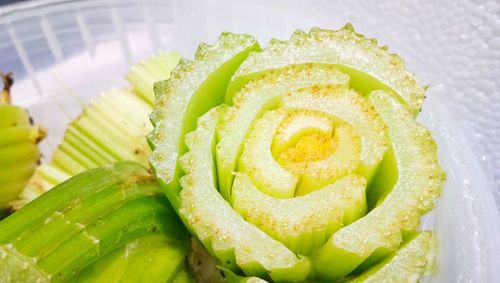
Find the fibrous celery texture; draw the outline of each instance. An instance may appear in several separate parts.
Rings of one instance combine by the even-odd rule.
[[[429,231],[413,237],[418,229],[420,216],[432,209],[435,198],[439,196],[445,176],[437,161],[437,149],[429,131],[414,120],[424,100],[425,89],[406,68],[400,57],[377,45],[377,41],[356,33],[350,24],[336,31],[314,28],[308,33],[297,30],[288,41],[272,40],[262,51],[254,39],[246,35],[224,33],[214,45],[201,44],[193,61],[181,60],[169,79],[155,84],[156,102],[151,118],[155,128],[148,138],[153,150],[150,160],[154,170],[172,205],[188,228],[217,260],[232,280],[254,280],[291,281],[318,280],[328,282],[345,279],[377,281],[389,272],[400,272],[400,277],[386,277],[395,280],[415,280],[427,270],[420,263],[428,261],[433,239]]]
[[[140,164],[133,162],[120,162],[81,173],[59,185],[0,222],[0,277],[3,282],[65,282],[73,279],[80,282],[86,278],[87,274],[97,273],[91,282],[108,282],[109,272],[116,271],[112,277],[120,276],[120,271],[137,277],[136,282],[149,282],[154,279],[173,279],[182,268],[187,247],[187,234],[150,172]],[[155,264],[169,268],[145,273],[144,267],[136,265],[129,269],[130,264],[148,265],[151,259],[155,259]],[[113,256],[120,253],[120,249],[126,249],[125,257],[120,260],[113,260]],[[136,249],[143,249],[140,253]]]
[[[83,113],[69,125],[60,144],[54,153],[51,162],[40,166],[24,191],[20,199],[14,202],[14,207],[18,208],[76,174],[86,170],[121,160],[134,160],[146,166],[150,151],[145,138],[151,127],[148,116],[154,99],[153,81],[169,78],[171,69],[177,64],[180,56],[176,53],[161,53],[133,67],[127,75],[127,79],[131,82],[132,88],[115,89],[105,92],[84,109]],[[192,279],[184,260],[187,251],[188,241],[187,237],[177,239],[176,232],[163,235],[154,235],[142,237],[130,242],[106,256],[102,257],[70,280],[78,282],[86,281],[97,282],[118,282],[124,280],[136,282],[176,281],[181,282]],[[171,212],[163,217],[176,218]],[[137,217],[130,214],[131,218]],[[155,264],[149,264],[154,260]]]
[[[132,67],[126,76],[132,85],[128,88],[114,88],[104,92],[87,106],[79,116],[69,124],[59,145],[52,155],[51,161],[38,167],[33,177],[24,189],[19,199],[13,203],[14,208],[19,208],[68,178],[83,171],[113,162],[124,160],[132,160],[147,166],[150,149],[145,138],[152,128],[148,116],[151,111],[154,98],[152,85],[154,81],[166,79],[170,76],[171,69],[176,65],[180,58],[177,53],[160,53]]]

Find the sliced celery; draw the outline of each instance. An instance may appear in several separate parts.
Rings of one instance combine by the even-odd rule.
[[[132,89],[112,89],[105,92],[84,109],[83,113],[73,121],[69,125],[60,144],[53,154],[51,162],[41,165],[22,193],[20,198],[12,203],[14,208],[19,208],[49,189],[70,177],[83,171],[116,161],[125,160],[137,161],[144,165],[148,165],[149,161],[150,149],[145,138],[152,129],[149,118],[154,100],[153,85],[154,81],[168,79],[171,71],[179,61],[179,53],[160,53],[132,67],[126,76],[132,85]]]
[[[184,141],[185,134],[195,129],[197,118],[212,108],[223,102],[227,83],[232,75],[247,56],[250,51],[259,49],[258,44],[251,36],[223,33],[212,47],[205,44],[200,45],[196,53],[195,61],[181,60],[179,64],[173,71],[169,80],[155,84],[155,92],[158,98],[150,118],[155,126],[153,133],[149,137],[150,144],[153,149],[150,161],[160,182],[166,189],[167,195],[174,208],[178,209],[180,205],[178,194],[180,190],[178,182],[181,172],[178,166],[178,157],[187,151]]]
[[[386,127],[373,107],[361,95],[349,88],[325,86],[327,87],[312,87],[293,92],[283,98],[283,107],[286,109],[306,109],[320,111],[327,114],[344,123],[351,125],[358,133],[361,143],[361,163],[356,172],[366,177],[369,185],[387,149]]]
[[[284,168],[275,160],[271,149],[275,132],[282,121],[285,117],[285,113],[281,111],[268,111],[262,118],[256,121],[253,128],[249,133],[245,143],[238,167],[238,171],[247,174],[253,181],[258,189],[271,196],[278,198],[290,198],[294,196],[298,178]]]
[[[308,275],[310,268],[310,261],[304,257],[298,257],[281,243],[273,239],[253,225],[247,222],[236,212],[230,206],[216,190],[216,174],[213,162],[213,154],[215,143],[215,129],[220,111],[216,108],[203,116],[199,119],[197,129],[186,136],[186,144],[190,150],[181,159],[181,165],[186,174],[180,182],[183,189],[180,193],[180,207],[179,212],[184,222],[210,252],[218,258],[223,266],[232,269],[241,268],[246,275],[253,276],[269,276],[274,280],[282,281],[291,280],[302,280]]]
[[[349,77],[333,67],[319,64],[307,64],[302,66],[291,66],[272,72],[257,80],[250,82],[239,92],[234,95],[234,106],[227,108],[218,127],[218,134],[219,142],[216,147],[217,153],[217,163],[219,183],[221,193],[227,200],[229,198],[233,177],[232,172],[237,170],[237,165],[242,151],[244,138],[251,127],[253,122],[262,115],[265,111],[279,107],[283,96],[292,91],[314,85],[348,86]]]
[[[365,95],[374,90],[394,91],[396,96],[400,98],[414,116],[420,111],[425,95],[425,88],[416,81],[413,74],[407,71],[404,63],[398,55],[388,53],[387,47],[378,47],[376,39],[369,39],[355,32],[353,26],[349,24],[336,31],[314,28],[307,34],[300,30],[296,31],[288,41],[273,40],[262,52],[251,54],[234,75],[229,85],[226,102],[232,102],[231,95],[249,81],[270,71],[292,65],[312,63],[332,64],[350,76],[350,85],[356,90]]]
[[[435,239],[430,231],[424,231],[411,236],[396,252],[360,275],[346,281],[346,282],[357,283],[366,282],[364,283],[374,282],[418,282],[419,278],[429,272],[432,272],[434,259],[435,245]]]
[[[150,162],[168,198],[186,225],[218,263],[230,282],[258,280],[287,281],[322,280],[326,281],[347,280],[384,260],[388,260],[406,238],[415,233],[420,216],[432,208],[433,199],[438,196],[444,176],[437,162],[435,146],[429,133],[413,120],[423,104],[425,89],[405,67],[403,61],[373,40],[356,33],[351,25],[336,31],[330,31],[314,28],[307,34],[299,30],[287,41],[272,40],[268,47],[262,51],[251,37],[224,33],[213,47],[202,43],[195,56],[195,61],[181,60],[169,79],[155,84],[157,99],[151,118],[155,128],[148,140],[153,150]],[[197,280],[212,280],[213,264],[204,278],[195,273]],[[79,157],[79,163],[89,162]]]
[[[144,165],[148,164],[148,158],[150,150],[145,137],[152,128],[148,121],[148,115],[153,108],[129,90],[125,89],[114,89],[104,93],[90,104],[77,119],[71,122],[66,131],[60,144],[53,154],[51,162],[43,165],[37,169],[18,200],[12,204],[18,209],[37,196],[70,177],[86,170],[121,160],[130,160],[139,162]],[[47,176],[46,172],[58,172],[54,175]]]
[[[249,222],[254,224],[269,235],[281,242],[297,254],[308,255],[320,248],[329,237],[339,228],[352,222],[362,216],[366,211],[365,194],[366,181],[362,177],[354,175],[349,175],[326,187],[305,196],[282,200],[271,197],[259,191],[248,177],[242,173],[236,176],[233,188],[233,208]]]
[[[126,75],[126,79],[133,85],[133,90],[146,101],[151,105],[154,104],[155,98],[153,86],[155,82],[165,80],[170,77],[170,73],[178,63],[181,57],[179,53],[175,52],[163,52],[165,53],[160,53],[132,67]]]
[[[159,242],[157,248],[177,257],[180,262],[187,248],[187,234],[150,173],[142,165],[132,162],[121,162],[82,173],[56,187],[0,222],[0,252],[5,252],[9,256],[0,257],[0,266],[17,266],[17,268],[1,269],[0,278],[24,278],[38,274],[40,281],[48,279],[53,282],[65,281],[106,255],[127,244],[143,237],[160,237],[170,244],[166,245]]]
[[[429,131],[413,120],[411,113],[389,94],[381,91],[377,91],[369,94],[368,99],[375,107],[389,129],[389,134],[396,162],[397,168],[387,168],[392,171],[397,170],[399,174],[395,186],[380,204],[362,218],[336,232],[320,250],[314,260],[316,270],[319,277],[330,280],[341,278],[349,273],[365,261],[373,262],[397,249],[402,241],[404,233],[415,231],[418,227],[420,216],[433,208],[433,200],[439,195],[445,176],[437,161],[436,146]]]

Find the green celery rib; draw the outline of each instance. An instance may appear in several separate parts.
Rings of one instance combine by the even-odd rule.
[[[158,195],[153,197],[148,197],[130,202],[119,209],[84,229],[83,232],[70,239],[44,258],[40,259],[38,265],[49,274],[53,274],[56,281],[63,281],[75,273],[83,269],[94,261],[101,255],[105,255],[122,245],[137,238],[154,232],[158,233],[168,231],[167,223],[165,223],[167,211],[165,208],[167,204],[163,196]],[[133,219],[133,221],[128,223],[129,219]]]
[[[62,142],[68,142],[72,146],[79,149],[81,153],[90,158],[97,164],[104,164],[109,163],[115,161],[115,159],[93,141],[84,134],[78,130],[71,126],[67,130],[65,137],[65,141]]]
[[[18,208],[42,193],[51,189],[53,184],[57,184],[67,178],[63,176],[72,176],[89,169],[122,160],[133,160],[147,166],[150,150],[145,139],[151,128],[148,116],[154,99],[153,85],[155,81],[168,79],[171,71],[179,61],[180,56],[176,53],[161,53],[133,67],[126,76],[132,84],[132,88],[112,89],[102,94],[85,109],[80,116],[69,125],[58,148],[54,153],[51,162],[45,165],[46,171],[61,172],[57,178],[50,178],[38,170],[21,194],[20,199],[14,202],[13,206]],[[26,116],[25,112],[8,114],[13,117],[12,122],[17,122],[13,119],[22,114]]]
[[[355,283],[396,282],[414,282],[420,277],[434,273],[435,249],[435,239],[431,231],[423,231],[414,233],[408,236],[404,243],[399,248],[399,249],[363,273],[353,278],[346,280],[346,283]]]
[[[153,106],[155,98],[153,89],[153,85],[155,82],[169,79],[171,70],[177,65],[181,57],[179,53],[175,52],[169,52],[167,53],[161,53],[135,66],[126,74],[126,78],[133,86],[133,90],[148,103]]]
[[[128,89],[115,89],[106,92],[97,99],[75,120],[69,125],[59,146],[52,156],[52,161],[39,168],[22,193],[20,199],[13,204],[16,208],[31,200],[69,177],[80,173],[86,170],[121,160],[130,160],[139,162],[146,166],[148,162],[149,148],[145,139],[150,127],[148,117],[151,107]],[[52,178],[43,172],[41,168],[48,172],[57,172],[57,178]]]
[[[177,66],[172,72],[171,79],[156,83],[154,89],[157,99],[155,108],[149,117],[155,126],[154,131],[149,135],[148,140],[153,152],[150,158],[150,162],[160,183],[165,189],[168,198],[176,211],[181,206],[178,194],[180,192],[179,179],[182,175],[182,171],[178,165],[178,157],[185,153],[187,149],[184,143],[184,136],[189,132],[195,129],[197,118],[216,106],[223,103],[227,84],[231,76],[247,56],[250,51],[259,50],[259,46],[251,36],[223,33],[214,45],[201,44],[195,55],[195,61],[181,60]]]
[[[185,255],[184,250],[177,241],[161,236],[154,235],[138,239],[128,244],[99,260],[81,272],[70,280],[72,282],[94,282],[98,283],[123,282],[133,282],[137,283],[144,282],[169,282],[178,277],[180,270],[188,272],[184,264]]]
[[[57,150],[52,154],[52,161],[48,164],[41,165],[43,166],[52,167],[58,170],[63,172],[67,175],[72,176],[82,172],[86,170],[86,167],[71,154],[65,149],[63,144],[60,144]],[[30,182],[27,187],[28,190],[31,186]],[[37,169],[34,176],[36,176],[39,170]]]
[[[126,160],[130,157],[128,151],[121,146],[121,142],[127,143],[126,136],[121,133],[112,127],[106,122],[93,115],[90,115],[85,119],[76,120],[74,125],[88,137],[96,142],[101,148],[105,150],[110,154],[117,160],[123,159],[123,156]]]
[[[135,258],[135,265],[142,261],[144,271],[148,270],[145,279],[153,270],[159,278],[170,278],[177,272],[177,268],[167,268],[174,262],[180,266],[186,252],[188,239],[187,233],[173,211],[164,195],[149,171],[136,162],[119,162],[114,164],[87,171],[61,184],[30,203],[0,223],[0,252],[10,255],[5,257],[0,257],[0,265],[30,265],[28,272],[21,268],[12,268],[11,271],[0,268],[0,278],[27,278],[23,272],[46,274],[54,282],[65,281],[95,262],[130,242],[156,237],[157,241],[148,242],[149,255],[140,251]],[[162,269],[143,265],[148,258],[154,258]],[[169,255],[164,259],[162,254]]]
[[[134,184],[131,186],[127,184],[117,184],[109,187],[97,193],[75,200],[76,206],[66,213],[61,213],[61,211],[56,211],[44,221],[43,225],[36,227],[31,227],[31,229],[16,239],[17,244],[17,249],[22,252],[27,253],[31,256],[43,256],[68,239],[81,232],[81,229],[77,226],[86,226],[107,214],[121,207],[124,201],[131,201],[142,197],[146,194],[155,193],[156,186],[150,182],[140,184]],[[50,239],[49,244],[45,243],[39,241],[40,236]]]
[[[57,187],[56,193],[53,192],[44,194],[43,201],[38,201],[30,203],[22,209],[0,223],[0,243],[7,243],[13,240],[25,230],[43,221],[47,218],[56,210],[61,209],[68,205],[78,195],[86,195],[92,192],[97,192],[105,188],[117,183],[128,173],[138,173],[136,165],[128,163],[120,163],[111,167],[103,168],[99,170],[93,170],[77,176]],[[57,193],[58,190],[65,193]]]
[[[64,140],[60,145],[59,152],[55,153],[53,159],[57,161],[61,168],[65,168],[67,171],[73,175],[83,172],[87,168],[94,168],[100,165],[80,151],[78,147],[76,147],[68,142],[69,141]],[[59,161],[58,159],[60,155],[67,157],[82,166],[77,171],[76,167],[73,167],[73,162],[69,162]]]

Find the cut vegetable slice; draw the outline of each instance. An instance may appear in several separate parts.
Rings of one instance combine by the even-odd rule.
[[[321,188],[346,175],[355,171],[360,163],[360,155],[361,147],[358,135],[356,130],[347,124],[343,123],[337,124],[334,130],[332,128],[331,133],[319,132],[311,118],[317,117],[319,113],[308,111],[306,112],[300,111],[290,111],[288,117],[292,124],[282,123],[280,129],[296,131],[291,138],[291,139],[283,143],[283,151],[273,152],[279,163],[289,171],[300,177],[300,182],[295,191],[295,196],[305,195],[311,192]],[[274,144],[277,145],[277,139],[282,138],[279,131],[275,138]],[[299,125],[292,123],[301,119],[299,128],[293,129]],[[332,118],[328,122],[333,128]],[[317,126],[328,126],[326,124]]]
[[[7,269],[0,268],[0,278],[24,278],[36,276],[42,281],[47,280],[54,282],[65,281],[97,260],[124,245],[141,237],[156,235],[172,243],[172,252],[184,254],[187,248],[187,234],[150,173],[142,166],[133,162],[123,162],[85,172],[63,183],[0,222],[0,251],[8,256],[0,256],[0,266],[17,266],[17,268]],[[24,266],[30,267],[24,270]]]
[[[438,195],[444,176],[437,162],[436,150],[429,133],[413,120],[421,106],[425,90],[406,69],[401,59],[376,43],[354,32],[351,25],[337,31],[313,29],[308,35],[298,30],[287,43],[275,40],[261,53],[253,40],[245,41],[239,48],[231,39],[226,45],[201,45],[193,62],[182,60],[169,81],[156,84],[157,104],[151,118],[156,127],[149,139],[154,152],[150,160],[172,204],[190,230],[227,271],[228,280],[239,281],[254,280],[251,276],[273,281],[344,280],[347,276],[365,271],[399,248],[403,240],[416,231],[420,216],[431,208],[433,199]]]
[[[153,105],[155,100],[155,96],[153,87],[154,83],[160,81],[168,79],[170,77],[170,73],[178,63],[181,58],[180,54],[176,52],[162,52],[132,67],[126,75],[126,79],[132,84],[134,93],[143,98],[148,104]]]
[[[157,96],[156,106],[151,116],[151,120],[155,126],[153,133],[148,138],[153,151],[150,161],[160,182],[166,189],[167,196],[176,210],[180,207],[178,194],[180,190],[178,180],[181,175],[180,169],[177,165],[177,158],[187,151],[184,142],[184,135],[195,129],[197,118],[212,108],[223,102],[227,84],[231,76],[247,56],[250,51],[259,49],[258,45],[252,37],[245,35],[239,35],[228,33],[223,33],[212,47],[205,44],[200,45],[196,53],[195,61],[181,60],[178,66],[173,70],[171,79],[155,84],[155,92]]]
[[[231,103],[233,94],[249,81],[274,69],[278,69],[290,65],[310,63],[317,63],[332,64],[350,76],[350,85],[356,90],[365,95],[374,90],[396,91],[397,95],[414,116],[420,111],[425,95],[425,88],[416,81],[413,74],[407,71],[404,63],[400,57],[394,54],[389,54],[386,47],[378,47],[376,39],[369,39],[355,32],[353,26],[349,24],[337,31],[323,30],[315,27],[307,34],[300,30],[296,31],[288,41],[271,40],[270,45],[261,52],[251,54],[238,70],[231,80],[225,101]]]
[[[180,214],[185,223],[200,240],[208,250],[218,258],[224,266],[234,270],[238,267],[246,274],[250,276],[269,276],[274,280],[280,281],[293,280],[303,280],[308,275],[310,268],[310,261],[304,257],[298,257],[281,243],[273,239],[253,225],[247,222],[236,212],[230,206],[216,190],[216,170],[213,163],[213,152],[215,144],[215,130],[220,110],[216,108],[199,119],[197,129],[186,136],[186,144],[190,150],[181,159],[181,165],[186,174],[180,181],[183,189],[180,194]]]
[[[373,107],[364,98],[354,91],[348,88],[325,86],[323,87],[313,87],[289,93],[283,100],[283,107],[286,109],[306,109],[318,111],[328,114],[341,122],[346,123],[353,127],[359,135],[361,143],[361,163],[357,170],[361,174],[366,178],[369,184],[381,161],[387,148],[386,127]]]
[[[39,166],[33,177],[24,189],[19,199],[13,202],[12,206],[17,209],[70,177],[83,171],[113,162],[124,160],[130,160],[139,162],[144,165],[148,165],[150,150],[145,138],[152,129],[149,119],[149,114],[152,110],[154,97],[152,83],[160,79],[168,79],[171,71],[179,61],[179,55],[175,53],[161,53],[133,67],[127,74],[127,78],[132,84],[133,91],[129,89],[112,89],[105,92],[84,109],[82,114],[70,123],[64,134],[63,139],[53,154],[50,162]]]
[[[70,177],[86,170],[121,160],[130,160],[139,162],[144,165],[148,164],[148,158],[150,150],[145,138],[152,128],[148,120],[148,116],[152,107],[128,90],[124,89],[114,89],[103,94],[88,106],[80,116],[69,125],[59,146],[53,154],[51,162],[40,166],[22,193],[19,200],[13,203],[15,208],[20,208],[28,202]]]
[[[408,240],[392,255],[388,257],[362,274],[352,279],[346,281],[351,283],[390,282],[418,282],[419,278],[429,272],[433,268],[435,239],[430,231],[424,231],[413,236]]]
[[[249,177],[240,172],[236,177],[233,187],[233,208],[241,214],[244,219],[255,225],[275,239],[281,242],[297,254],[303,254],[307,255],[321,247],[328,238],[337,230],[345,224],[349,224],[363,215],[366,209],[365,194],[366,181],[361,176],[351,175],[347,176],[328,186],[305,196],[284,200],[276,199],[261,192],[253,185]]]
[[[294,196],[296,187],[298,180],[296,176],[289,172],[284,168],[280,166],[274,158],[271,149],[275,132],[282,121],[285,117],[285,113],[281,111],[268,111],[261,119],[257,120],[252,130],[249,132],[248,137],[245,141],[244,149],[240,160],[238,170],[248,175],[253,181],[258,189],[271,196],[278,198],[290,198]]]
[[[319,64],[306,64],[302,66],[292,66],[284,68],[275,72],[271,72],[265,76],[249,83],[239,92],[234,96],[234,106],[227,108],[223,115],[221,122],[218,126],[218,134],[219,142],[216,147],[217,153],[217,164],[220,190],[222,195],[228,200],[233,179],[233,171],[235,171],[242,151],[244,139],[251,127],[253,122],[262,115],[265,111],[277,108],[280,104],[282,97],[289,92],[314,85],[324,85],[347,86],[349,77],[333,67]]]
[[[398,179],[393,189],[387,195],[381,204],[375,208],[362,218],[336,232],[320,251],[314,260],[317,273],[322,278],[330,280],[341,278],[349,273],[365,261],[372,262],[393,251],[401,244],[403,233],[414,231],[418,228],[420,216],[433,208],[433,200],[439,195],[445,176],[437,161],[436,146],[429,131],[413,120],[411,113],[389,94],[381,91],[377,91],[369,94],[368,99],[374,106],[388,127],[397,167],[390,169],[399,171]]]

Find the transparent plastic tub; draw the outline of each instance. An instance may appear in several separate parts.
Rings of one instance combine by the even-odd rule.
[[[222,30],[254,34],[263,45],[272,37],[285,38],[298,28],[307,29],[313,26],[336,29],[348,22],[353,23],[357,30],[390,46],[390,50],[401,55],[420,80],[430,85],[426,104],[418,119],[430,129],[438,143],[440,160],[449,176],[436,209],[423,219],[422,226],[435,229],[440,240],[439,259],[439,273],[425,280],[431,282],[500,282],[500,219],[499,215],[500,159],[500,24],[500,4],[496,1],[470,0],[446,1],[287,1],[254,0],[250,1],[192,1],[157,0],[145,1],[36,1],[0,7],[0,70],[13,71],[16,81],[13,90],[14,102],[28,107],[36,121],[50,128],[49,138],[42,145],[44,160],[48,160],[69,121],[80,113],[82,106],[101,92],[113,86],[125,86],[124,74],[132,64],[160,50],[177,50],[189,58],[200,41],[213,42]]]

